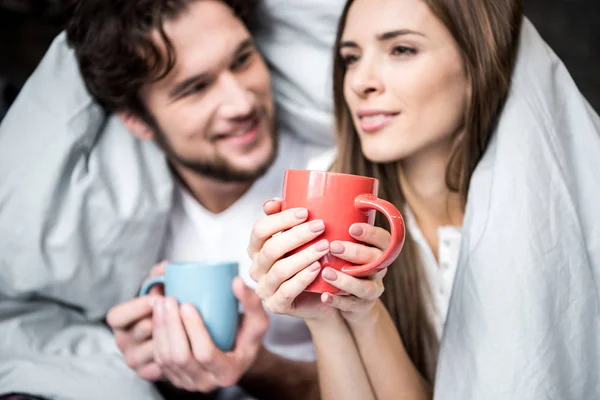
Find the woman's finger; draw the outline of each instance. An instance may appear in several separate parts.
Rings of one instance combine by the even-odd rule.
[[[257,282],[270,271],[274,264],[289,252],[311,241],[323,233],[325,229],[325,223],[321,220],[315,220],[296,226],[269,239],[263,246],[258,254],[253,260],[254,261],[250,272],[252,278]],[[328,247],[322,251],[329,251],[329,245]]]
[[[344,296],[336,295],[329,293],[322,293],[321,299],[323,303],[338,309],[343,312],[358,313],[358,314],[367,312],[371,308],[373,307],[374,301],[368,300],[360,299],[354,296]]]
[[[326,240],[321,240],[315,244],[297,253],[282,259],[275,263],[271,269],[260,279],[256,291],[257,295],[263,299],[266,299],[275,293],[283,283],[327,254],[329,250],[329,242]]]
[[[374,246],[383,251],[387,249],[390,243],[391,237],[390,233],[383,228],[377,227],[364,223],[355,223],[348,229],[351,236],[361,242]]]
[[[272,312],[278,314],[286,314],[292,309],[294,301],[308,286],[318,276],[321,266],[319,262],[316,262],[298,273],[292,278],[283,283],[275,293],[274,295],[266,299],[265,306]]]
[[[266,201],[263,206],[263,211],[264,211],[266,215],[272,215],[281,212],[282,204],[282,200],[277,198]]]
[[[330,268],[325,268],[321,274],[324,280],[339,289],[351,295],[353,295],[361,299],[372,301],[378,299],[384,291],[384,287],[381,279],[372,279],[356,278]]]
[[[362,244],[344,241],[333,241],[330,246],[330,251],[333,256],[355,264],[366,264],[376,260],[383,254],[381,250],[377,248],[367,246]]]
[[[252,232],[248,252],[249,256],[253,259],[260,251],[263,247],[266,241],[270,239],[274,235],[282,231],[287,230],[305,221],[308,217],[308,210],[304,208],[296,208],[283,211],[282,212],[267,216],[258,221],[254,226]]]

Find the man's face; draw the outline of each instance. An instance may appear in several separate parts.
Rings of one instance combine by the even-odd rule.
[[[273,102],[268,68],[254,46],[250,35],[243,23],[228,6],[217,0],[204,0],[191,3],[188,9],[177,18],[166,22],[164,28],[176,54],[176,64],[166,77],[157,82],[148,84],[140,92],[142,101],[154,119],[155,126],[151,126],[154,137],[176,168],[183,168],[211,178],[226,181],[245,181],[252,180],[263,174],[273,161],[276,151],[276,139],[273,121]]]

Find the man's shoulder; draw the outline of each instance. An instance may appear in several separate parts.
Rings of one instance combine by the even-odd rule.
[[[335,146],[330,146],[311,142],[288,132],[282,132],[280,135],[279,152],[278,160],[280,166],[286,169],[292,168],[297,169],[328,170],[334,160],[337,153]]]

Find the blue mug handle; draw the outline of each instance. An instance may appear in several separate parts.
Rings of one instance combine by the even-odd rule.
[[[165,277],[166,276],[162,275],[153,278],[144,283],[144,284],[140,290],[138,296],[143,296],[148,294],[152,287],[158,284],[160,284],[164,285],[165,283]]]

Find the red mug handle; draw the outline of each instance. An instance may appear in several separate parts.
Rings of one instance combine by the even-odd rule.
[[[391,233],[390,243],[382,255],[376,260],[370,263],[364,265],[348,266],[343,267],[341,271],[349,275],[356,277],[363,277],[371,275],[375,272],[387,268],[398,256],[403,248],[405,237],[405,224],[402,216],[396,207],[389,202],[379,198],[372,194],[364,194],[356,197],[354,205],[359,209],[373,209],[384,214],[390,223]]]

